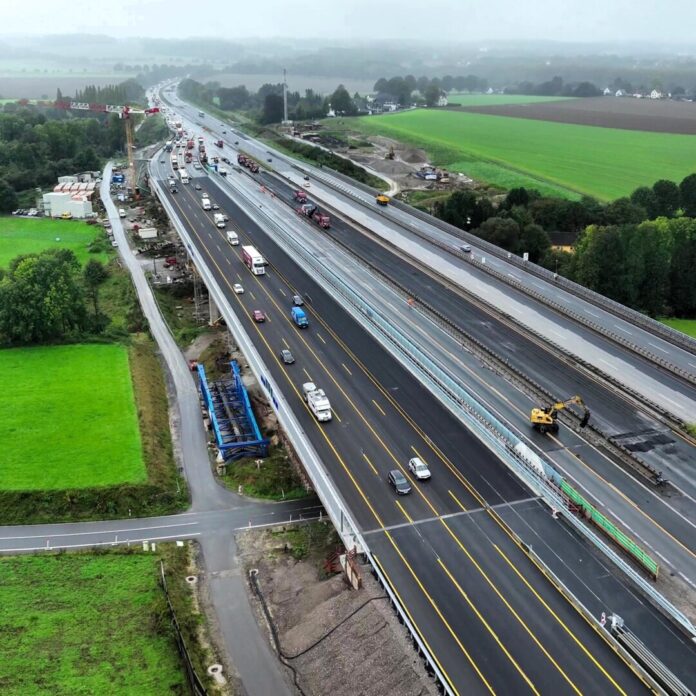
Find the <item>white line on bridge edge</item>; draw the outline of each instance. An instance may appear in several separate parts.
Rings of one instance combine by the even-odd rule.
[[[665,349],[651,342],[648,343],[648,344],[653,347],[663,352],[664,353],[668,354],[669,351],[665,350]]]

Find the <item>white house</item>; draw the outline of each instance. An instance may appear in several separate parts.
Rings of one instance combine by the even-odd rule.
[[[68,192],[58,192],[54,191],[43,195],[43,204],[45,215],[55,218],[60,217],[65,214],[69,214],[74,218],[82,218],[91,217],[93,213],[91,199],[91,195],[79,192],[74,193]]]
[[[446,95],[447,94],[440,94],[442,95],[438,98],[437,105],[437,106],[441,107],[449,105],[448,104],[448,99]]]
[[[605,87],[605,88],[603,91],[603,95],[606,96],[610,96],[612,92],[609,87]]]
[[[615,94],[615,97],[622,97],[626,96],[624,90],[620,89],[618,89]]]
[[[663,98],[663,94],[659,91],[655,89],[653,89],[650,94],[650,99],[661,99]]]

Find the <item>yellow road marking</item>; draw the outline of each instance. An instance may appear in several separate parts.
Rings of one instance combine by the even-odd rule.
[[[456,496],[452,491],[448,489],[448,493],[454,500],[460,508],[464,511],[468,510],[467,509]]]
[[[395,501],[396,504],[399,508],[404,516],[408,521],[411,524],[413,524],[413,520],[406,511],[402,504],[401,503],[397,498]]]
[[[377,470],[367,455],[363,451],[363,456],[366,461],[371,468],[375,475],[379,476],[379,474]]]
[[[380,412],[383,416],[386,416],[386,414],[384,411],[377,402],[373,399],[372,398],[372,402],[375,406]]]
[[[437,558],[438,562],[451,581],[460,593],[466,602],[510,661],[534,693],[540,696],[538,691],[528,676],[509,652],[496,633],[480,613],[468,595],[453,576],[440,558]]]

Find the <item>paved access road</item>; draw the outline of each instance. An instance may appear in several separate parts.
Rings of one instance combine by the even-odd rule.
[[[305,429],[363,530],[385,541],[379,557],[393,584],[424,636],[438,643],[432,651],[460,692],[516,688],[570,691],[580,685],[580,690],[635,689],[640,688],[603,642],[594,645],[595,634],[563,599],[556,613],[563,635],[581,636],[577,641],[548,640],[549,608],[558,596],[491,514],[489,504],[515,510],[514,516],[527,531],[532,528],[524,516],[540,509],[537,501],[502,468],[497,460],[347,316],[316,282],[293,263],[284,250],[235,204],[204,177],[194,176],[190,186],[182,186],[170,199],[238,316],[247,317],[248,329],[277,383],[285,386]],[[230,247],[201,206],[196,184],[209,191],[245,242],[250,239],[272,263],[267,276],[252,277],[241,263],[237,248]],[[414,494],[397,500],[384,481],[388,469],[400,467],[417,451],[434,469],[432,482],[414,485]],[[316,423],[299,398],[299,385],[309,378],[328,391],[336,419],[325,427]],[[301,333],[289,321],[290,297],[299,289],[311,296],[310,329]],[[455,523],[477,509],[489,520],[481,541],[477,529],[456,528]],[[290,347],[298,361],[285,368],[276,357],[283,347]],[[464,596],[471,598],[471,620],[461,625]],[[419,531],[427,521],[442,549],[435,551],[434,542]],[[496,549],[500,549],[521,574],[511,581],[508,565]],[[258,325],[250,317],[254,309],[262,309],[269,319]],[[234,295],[231,286],[237,281],[245,285],[245,295]],[[529,586],[537,592],[536,608],[528,603]],[[572,535],[566,545],[570,557],[576,557]],[[169,174],[166,163],[159,168],[163,181]],[[413,532],[414,544],[400,537]],[[486,551],[472,549],[480,540]],[[548,513],[541,514],[553,526]]]

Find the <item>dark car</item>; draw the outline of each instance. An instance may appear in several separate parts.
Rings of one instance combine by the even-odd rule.
[[[252,312],[252,316],[255,322],[260,323],[265,322],[266,318],[265,313],[260,310],[255,310]]]
[[[289,365],[295,362],[294,356],[292,355],[291,351],[287,349],[283,349],[280,353],[281,358],[284,364]]]
[[[294,307],[295,306],[302,306],[304,305],[304,301],[301,295],[293,295],[292,302]]]
[[[201,190],[201,186],[198,184],[195,185],[195,190],[199,191]]]
[[[178,193],[178,189],[176,187],[172,187],[170,190],[171,193],[174,194]]]
[[[412,489],[407,479],[400,470],[391,470],[388,475],[388,481],[399,495],[406,495],[410,493]]]

